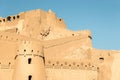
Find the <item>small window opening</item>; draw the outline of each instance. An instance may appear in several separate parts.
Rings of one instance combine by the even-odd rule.
[[[11,21],[11,17],[9,15],[7,18],[7,21]]]
[[[54,66],[56,64],[51,64]]]
[[[91,39],[93,38],[91,36],[87,36]]]
[[[33,50],[30,51],[33,52]]]
[[[18,28],[16,28],[16,32],[18,32]]]
[[[2,20],[5,22],[5,19]]]
[[[99,60],[104,60],[104,58],[102,57],[100,57]]]
[[[74,34],[71,35],[74,36]]]
[[[19,15],[17,15],[17,18],[19,18]]]
[[[97,67],[97,70],[99,70],[99,67]]]
[[[79,65],[76,66],[79,67]]]
[[[87,65],[84,66],[87,67]]]
[[[3,21],[1,20],[0,20],[1,23]]]
[[[15,16],[13,16],[14,21],[15,20]]]
[[[69,67],[71,67],[71,64],[69,64]]]
[[[62,19],[59,19],[59,21],[62,21]]]
[[[31,64],[32,59],[30,57],[28,60],[28,64]]]
[[[29,75],[28,78],[28,80],[32,80],[32,75]]]
[[[24,52],[26,52],[26,49],[24,49]]]
[[[16,55],[14,59],[16,59],[18,55]]]
[[[63,64],[60,65],[63,66]]]

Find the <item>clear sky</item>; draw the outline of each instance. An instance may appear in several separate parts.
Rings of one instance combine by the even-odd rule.
[[[94,48],[103,49],[108,49],[112,50],[112,49],[116,50],[120,50],[120,0],[0,0],[0,16],[5,17],[10,15],[14,15],[19,13],[20,12],[36,9],[41,9],[47,11],[50,9],[56,13],[58,17],[63,18],[67,25],[67,28],[71,30],[84,30],[88,29],[91,30],[93,39],[93,46]]]

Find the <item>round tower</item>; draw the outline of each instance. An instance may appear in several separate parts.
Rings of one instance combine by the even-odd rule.
[[[15,63],[16,61],[15,66],[15,70],[13,76],[13,80],[46,80],[45,73],[44,61],[44,57],[42,46],[39,42],[31,41],[23,41],[19,43],[17,49],[17,53],[15,57]]]

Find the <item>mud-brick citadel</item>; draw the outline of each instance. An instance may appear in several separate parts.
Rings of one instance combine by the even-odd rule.
[[[92,38],[91,33],[89,30],[81,31],[71,31],[67,29],[66,30],[66,25],[63,20],[63,19],[56,17],[56,14],[50,10],[47,12],[40,10],[32,10],[34,11],[23,12],[17,15],[9,16],[5,18],[0,17],[0,80],[120,80],[120,51],[110,50],[99,50],[92,47]]]

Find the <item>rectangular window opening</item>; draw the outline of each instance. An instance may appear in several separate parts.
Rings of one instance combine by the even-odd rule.
[[[32,75],[29,75],[28,78],[28,80],[32,80]]]
[[[31,64],[32,59],[30,57],[28,60],[28,64]]]

